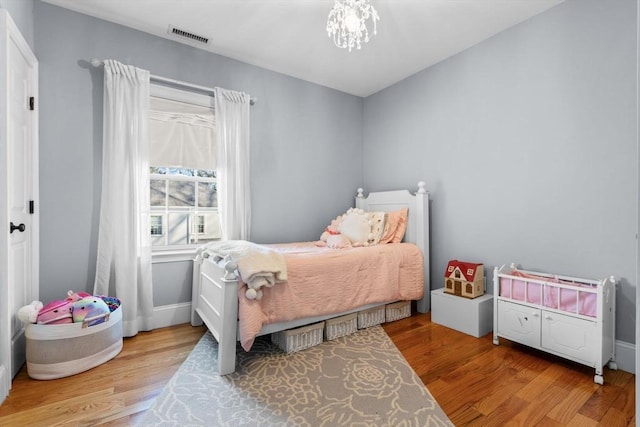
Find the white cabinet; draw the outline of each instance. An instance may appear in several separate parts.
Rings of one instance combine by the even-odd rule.
[[[513,341],[518,342],[537,349],[549,352],[578,361],[584,364],[591,365],[595,363],[597,353],[598,333],[596,322],[511,302],[498,300],[498,335]]]
[[[434,322],[478,338],[484,336],[493,330],[493,296],[490,294],[485,294],[479,297],[470,299],[445,293],[443,288],[431,291],[431,320]]]
[[[605,365],[612,369],[617,369],[615,358],[615,306],[616,282],[613,276],[600,280],[592,280],[517,269],[514,264],[509,271],[503,271],[504,267],[494,269],[494,329],[493,343],[498,346],[501,337],[595,368],[594,383],[603,384],[603,369]]]

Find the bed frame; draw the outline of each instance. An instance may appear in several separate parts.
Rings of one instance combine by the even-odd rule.
[[[218,373],[225,375],[235,371],[236,346],[238,339],[238,280],[236,263],[227,259],[217,262],[203,256],[202,250],[199,250],[193,263],[192,304],[191,324],[195,326],[206,325],[219,344],[218,355]],[[414,243],[422,250],[424,262],[424,297],[417,301],[417,310],[423,313],[430,312],[429,221],[429,195],[425,189],[425,182],[419,182],[417,192],[413,194],[406,190],[374,192],[365,197],[362,188],[359,188],[355,200],[355,206],[366,211],[393,211],[408,207],[408,220],[404,241]],[[389,301],[381,304],[373,304],[355,308],[345,312],[265,325],[260,333],[262,335],[298,327],[393,302]]]

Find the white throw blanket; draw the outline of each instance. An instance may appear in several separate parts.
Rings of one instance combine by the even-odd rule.
[[[214,256],[216,260],[223,259],[228,259],[236,262],[241,279],[248,287],[245,296],[249,299],[261,299],[263,294],[262,287],[271,287],[278,283],[287,282],[287,271],[286,260],[282,254],[265,246],[242,240],[228,240],[208,243],[203,248],[203,252]]]

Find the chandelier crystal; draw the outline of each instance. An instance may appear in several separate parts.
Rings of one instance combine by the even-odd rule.
[[[368,0],[336,0],[333,8],[329,14],[327,24],[327,30],[328,36],[333,38],[335,45],[341,48],[348,48],[349,53],[354,48],[361,49],[363,43],[368,42],[370,38],[369,31],[367,24],[369,19],[372,26],[372,34],[376,35],[376,23],[379,19],[377,12]]]

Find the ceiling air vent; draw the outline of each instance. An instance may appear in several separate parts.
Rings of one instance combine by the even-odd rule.
[[[185,30],[180,29],[170,25],[168,31],[169,34],[183,38],[195,42],[204,44],[208,44],[210,38],[201,36]]]

